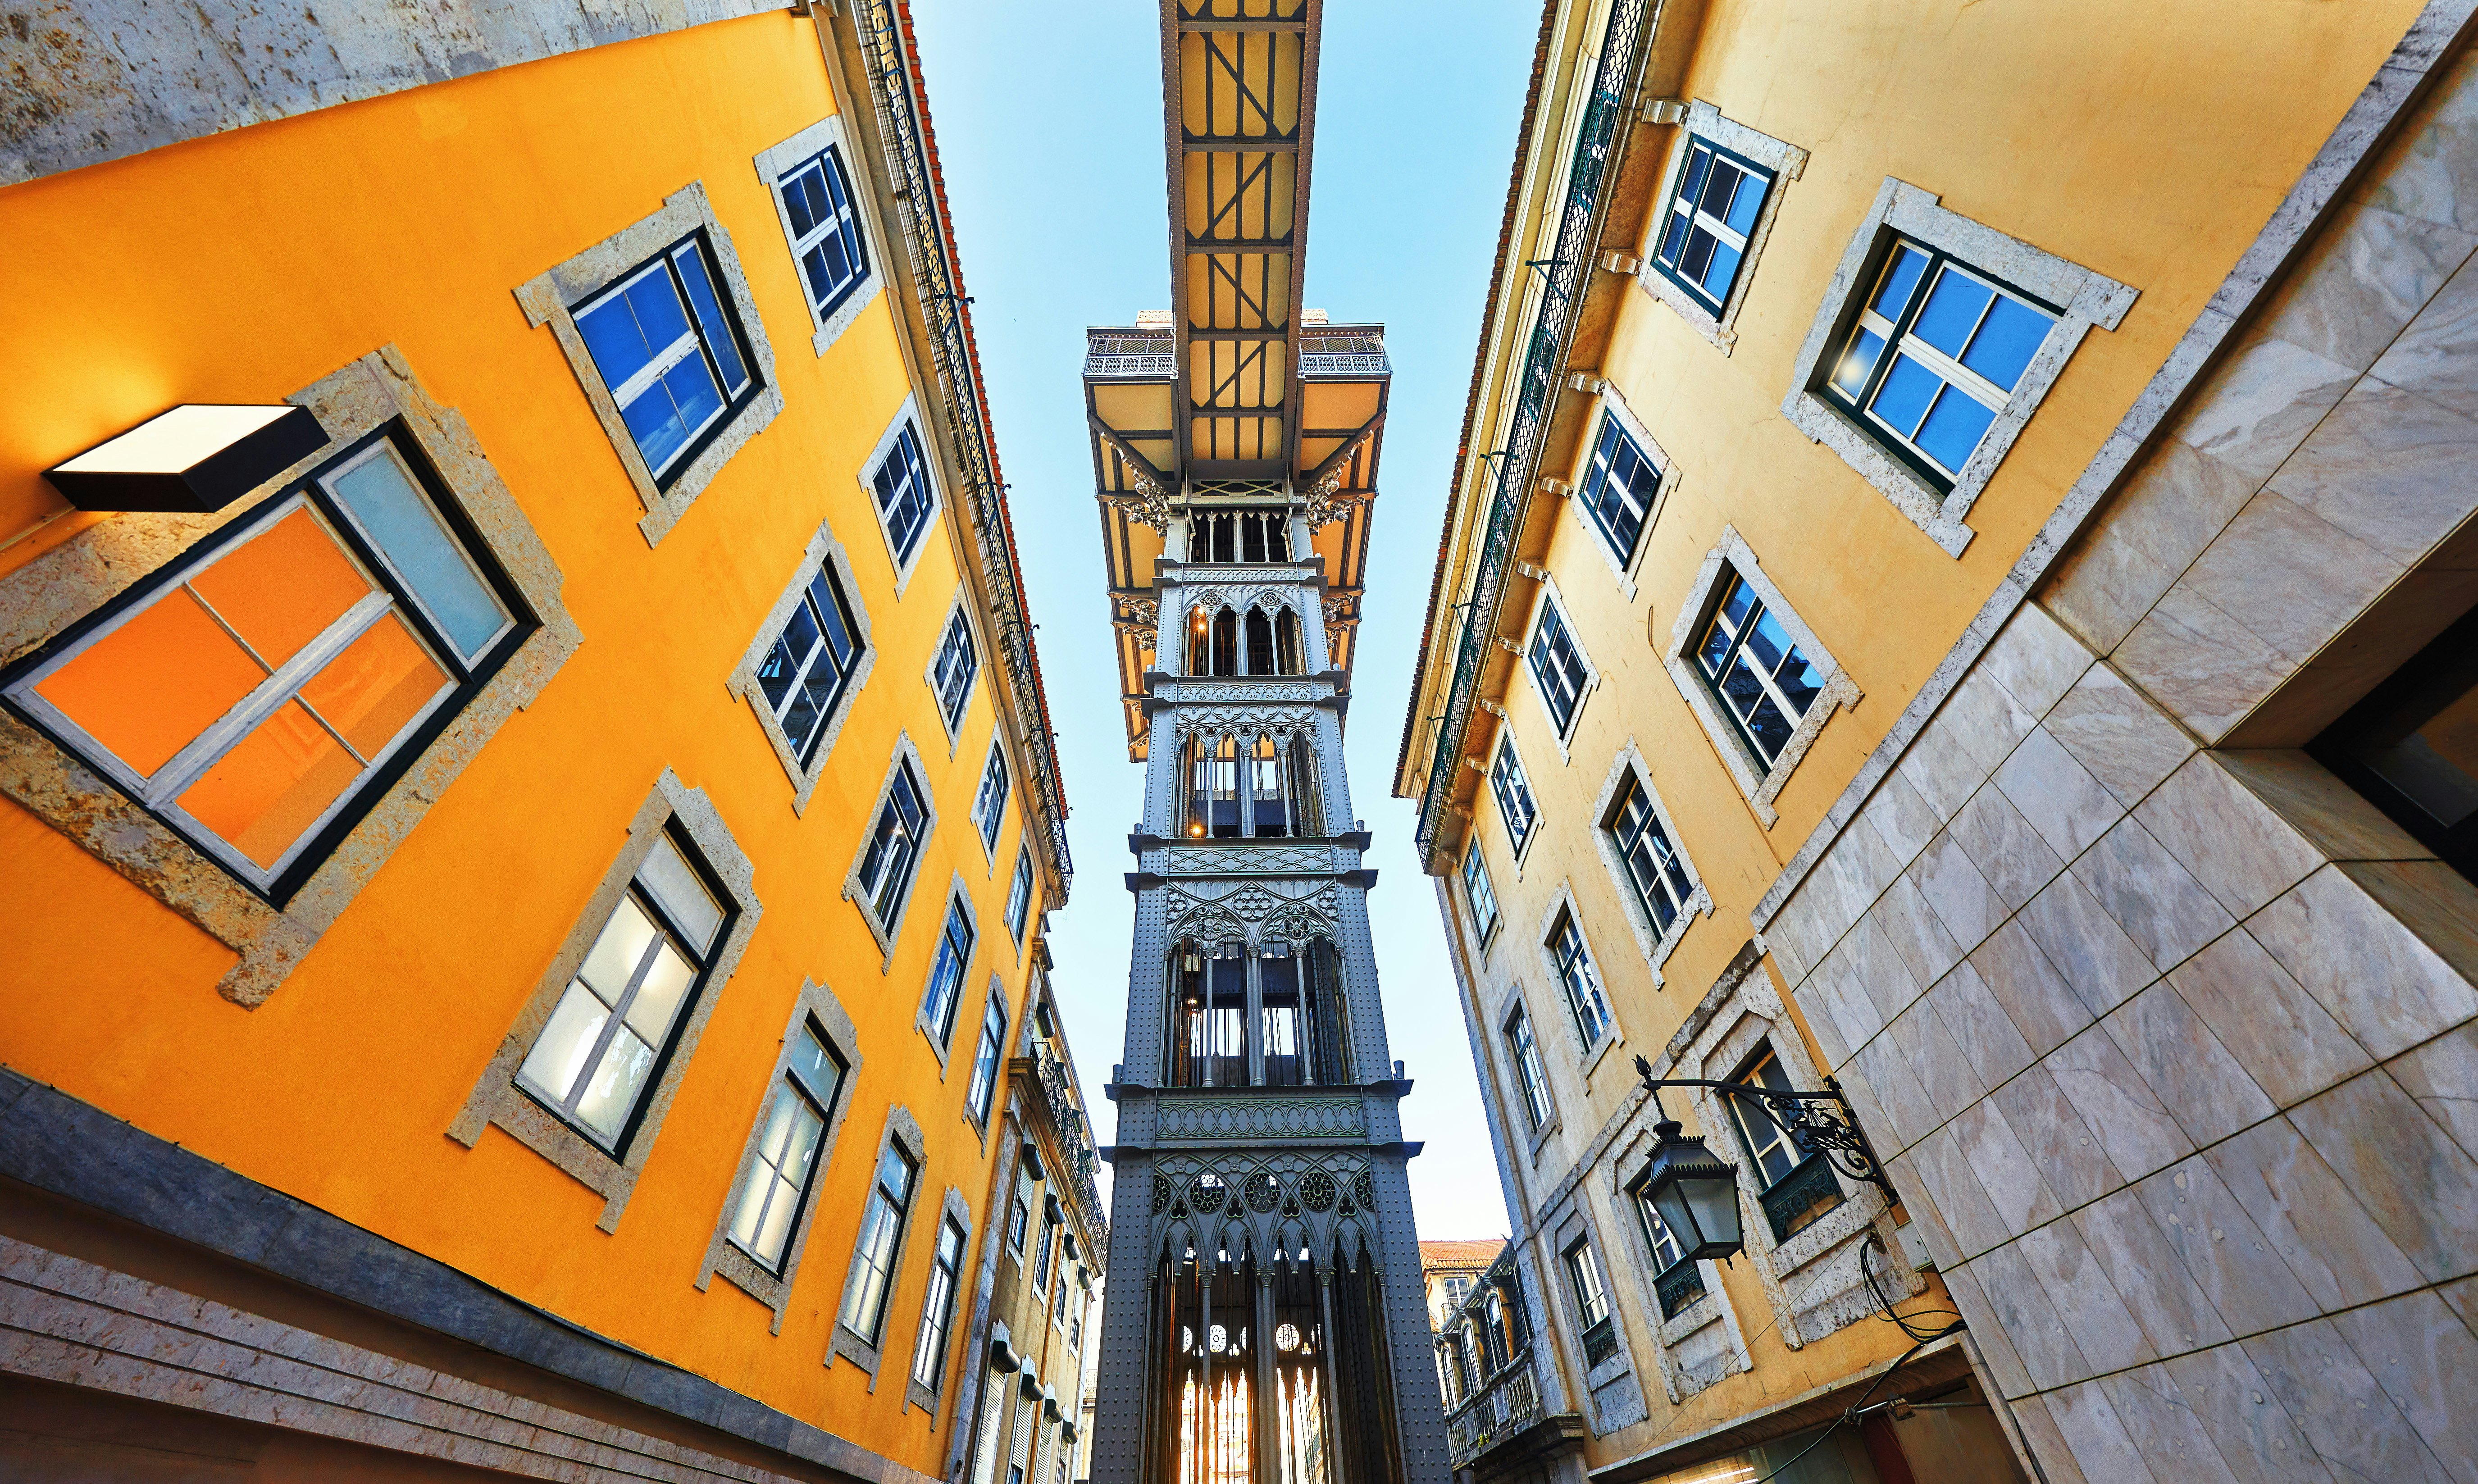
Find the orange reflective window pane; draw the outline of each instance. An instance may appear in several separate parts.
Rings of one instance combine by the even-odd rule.
[[[387,614],[303,685],[299,694],[366,758],[374,758],[411,723],[424,705],[451,684],[445,672],[434,662],[395,613]]]
[[[371,585],[307,508],[302,507],[214,563],[190,581],[193,588],[272,667],[280,667],[371,591]]]
[[[266,718],[180,796],[180,807],[262,867],[271,867],[355,778],[362,767],[298,702],[289,702]]]
[[[34,690],[140,775],[150,775],[265,680],[265,673],[186,590],[177,589],[89,646]]]

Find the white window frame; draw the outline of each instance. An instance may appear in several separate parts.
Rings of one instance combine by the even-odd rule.
[[[1600,674],[1585,646],[1554,578],[1543,578],[1527,626],[1520,662],[1562,760],[1571,762],[1570,744],[1579,730],[1585,708],[1600,684]],[[1532,650],[1539,641],[1546,623],[1553,615],[1566,637],[1584,674],[1577,687],[1572,709],[1561,727],[1546,686],[1540,680]]]
[[[789,264],[800,300],[810,309],[813,353],[821,358],[880,295],[885,278],[880,256],[888,238],[876,216],[873,197],[862,169],[862,158],[850,141],[841,113],[823,118],[754,157],[755,173],[771,198],[790,251]],[[829,149],[837,153],[851,198],[851,211],[868,262],[858,285],[833,310],[822,313],[815,302],[800,258],[804,248],[781,193],[785,179]]]
[[[930,1243],[928,1273],[906,1378],[907,1399],[935,1416],[936,1404],[951,1372],[959,1314],[972,1245],[972,1228],[968,1209],[960,1214],[950,1207],[939,1213],[936,1237]],[[955,1258],[950,1270],[943,1263],[942,1253],[949,1234],[955,1238]],[[941,1271],[947,1275],[946,1294],[939,1295]],[[920,1373],[926,1363],[933,1372],[925,1381]]]
[[[982,670],[983,646],[974,624],[970,607],[959,592],[947,623],[942,626],[923,671],[923,680],[933,696],[933,705],[948,742],[950,759],[957,750]],[[939,670],[959,629],[963,640],[966,665],[960,693],[951,700],[943,692]]]
[[[1004,911],[1004,919],[1012,940],[1020,950],[1024,942],[1031,916],[1030,908],[1035,883],[1035,867],[1028,842],[1020,843],[1015,874],[1011,882]]]
[[[1752,549],[1732,527],[1725,527],[1720,541],[1707,553],[1675,623],[1663,660],[1673,680],[1756,816],[1767,830],[1779,821],[1775,800],[1835,710],[1855,707],[1862,693],[1766,573]],[[1729,572],[1746,579],[1823,678],[1822,686],[1777,757],[1768,764],[1740,736],[1735,721],[1726,716],[1696,662],[1694,647],[1719,598]]]
[[[857,596],[857,581],[847,552],[827,522],[822,522],[803,552],[794,576],[766,616],[726,684],[727,694],[746,701],[761,731],[793,785],[795,817],[801,817],[825,770],[838,739],[874,667],[877,656],[869,613]],[[821,570],[831,570],[841,589],[860,649],[834,705],[821,722],[811,758],[803,765],[796,742],[787,733],[758,680],[758,673],[805,599],[811,582]]]
[[[694,181],[666,199],[661,209],[519,286],[514,293],[530,325],[552,332],[646,513],[638,525],[650,547],[672,529],[722,466],[782,411],[783,395],[765,325],[728,233],[715,214],[701,182]],[[715,289],[733,314],[757,389],[746,404],[729,409],[702,447],[662,480],[646,465],[576,325],[571,306],[582,305],[639,270],[684,237],[701,229],[719,277]]]
[[[1602,1060],[1626,1039],[1606,974],[1602,969],[1585,927],[1585,918],[1568,883],[1561,882],[1544,913],[1534,935],[1543,967],[1573,1037],[1581,1077],[1587,1081]],[[1561,920],[1571,922],[1600,1001],[1601,1031],[1595,1040],[1585,1041],[1580,1007],[1566,982],[1553,943]]]
[[[886,775],[863,819],[862,830],[843,890],[843,896],[854,904],[882,949],[881,974],[891,968],[894,946],[908,910],[918,895],[923,863],[937,821],[937,798],[925,780],[927,775],[920,754],[906,732],[898,734]],[[874,892],[862,881],[862,871],[877,824],[898,782],[907,768],[924,809],[910,868],[910,878],[891,921],[880,919],[873,902]]]
[[[1855,233],[1823,296],[1797,359],[1782,413],[1802,434],[1830,448],[1952,557],[1959,558],[1976,534],[1965,522],[1971,509],[2089,329],[2115,330],[2137,295],[2131,288],[1943,208],[1936,194],[1888,176]],[[1950,255],[1980,272],[2061,312],[1949,490],[1938,489],[1886,449],[1879,438],[1823,389],[1851,325],[1876,286],[1879,268],[1896,234]]]
[[[1713,104],[1695,98],[1671,143],[1656,200],[1659,206],[1650,216],[1638,254],[1637,281],[1648,295],[1669,307],[1725,356],[1732,354],[1737,340],[1734,324],[1744,305],[1755,269],[1768,240],[1789,184],[1801,178],[1809,153],[1724,116]],[[1673,283],[1656,260],[1693,137],[1699,138],[1771,172],[1773,179],[1755,225],[1744,237],[1741,260],[1729,295],[1717,314],[1705,299]]]
[[[845,1284],[837,1302],[826,1364],[830,1369],[838,1359],[848,1359],[874,1377],[884,1355],[894,1349],[894,1299],[900,1286],[904,1260],[924,1214],[927,1172],[926,1143],[917,1119],[898,1104],[889,1109],[885,1129],[869,1161],[867,1194],[863,1195]],[[898,1150],[911,1163],[911,1189],[898,1220],[898,1226],[885,1270],[885,1287],[880,1296],[874,1337],[860,1332],[846,1323],[869,1270],[860,1255],[870,1233],[869,1216],[878,1192],[877,1174],[889,1150]]]
[[[966,1119],[977,1129],[985,1130],[996,1102],[996,1086],[1005,1071],[1007,1033],[1011,1022],[1009,1000],[1002,984],[993,975],[973,1064],[969,1069],[964,1104]],[[984,1049],[991,1053],[985,1065],[983,1058]]]
[[[1715,909],[1713,899],[1685,847],[1682,835],[1660,795],[1632,736],[1618,751],[1594,804],[1591,818],[1594,843],[1612,879],[1656,989],[1665,988],[1664,967],[1698,917],[1709,917]],[[1642,786],[1651,812],[1669,841],[1690,888],[1669,928],[1663,931],[1643,903],[1606,820],[1630,774]]]
[[[1541,832],[1543,822],[1536,795],[1513,741],[1511,728],[1502,728],[1498,746],[1491,760],[1487,777],[1490,794],[1508,835],[1509,848],[1520,880],[1522,863]],[[1516,831],[1512,816],[1507,813],[1504,793],[1518,791],[1530,809],[1522,831]],[[1510,764],[1507,772],[1511,783],[1501,785],[1500,769]]]
[[[1006,757],[1002,735],[994,734],[970,816],[990,868],[994,872],[999,836],[1002,832],[1006,806],[1012,795],[1013,772]]]
[[[896,595],[899,601],[940,524],[945,508],[943,473],[939,466],[938,451],[920,414],[915,396],[908,394],[857,471],[856,480],[879,528],[893,571]],[[908,553],[899,546],[886,509],[881,506],[875,477],[908,427],[920,447],[927,489],[927,504]]]
[[[1592,436],[1580,441],[1568,479],[1571,492],[1568,500],[1591,545],[1606,563],[1628,604],[1638,600],[1638,573],[1658,520],[1683,477],[1681,469],[1652,435],[1614,384],[1606,384],[1597,398],[1599,418],[1585,422]],[[1612,423],[1623,432],[1659,477],[1631,552],[1619,554],[1595,512],[1588,508],[1584,497],[1602,430]]]
[[[1536,1146],[1540,1139],[1559,1121],[1554,1090],[1549,1085],[1546,1062],[1540,1051],[1537,1028],[1520,994],[1511,996],[1509,1005],[1500,1019],[1499,1027],[1504,1053],[1526,1122],[1525,1132]],[[1527,1043],[1531,1053],[1528,1070],[1522,1053]],[[1524,1040],[1517,1041],[1516,1026],[1523,1027]],[[1534,1104],[1533,1093],[1537,1093],[1537,1102],[1546,1105],[1545,1111]]]
[[[1503,927],[1504,912],[1496,894],[1479,842],[1476,835],[1467,842],[1463,857],[1457,868],[1467,911],[1472,921],[1475,943],[1484,951]],[[1488,910],[1483,920],[1479,897],[1484,892]],[[1476,877],[1480,891],[1473,890]]]

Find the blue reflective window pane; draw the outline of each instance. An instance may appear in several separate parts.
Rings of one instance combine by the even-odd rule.
[[[823,215],[822,189],[818,179],[818,168],[814,163],[782,184],[782,197],[796,236],[805,237]]]
[[[649,343],[624,295],[614,295],[576,316],[577,328],[606,386],[615,389],[622,385],[652,359],[656,348]]]
[[[1678,254],[1688,230],[1690,216],[1683,213],[1673,213],[1661,244],[1656,256],[1662,263],[1675,265],[1678,260]]]
[[[1699,202],[1705,181],[1712,163],[1713,157],[1707,147],[1697,143],[1690,151],[1684,174],[1679,191],[1680,198],[1690,203]]]
[[[672,344],[689,332],[687,315],[669,276],[658,270],[645,274],[625,291],[624,298],[643,329],[646,343],[657,351]]]
[[[1740,252],[1725,243],[1716,243],[1709,268],[1704,277],[1704,283],[1715,301],[1727,301],[1741,257]]]
[[[795,609],[792,617],[760,667],[757,678],[770,702],[779,711],[799,677],[801,667],[817,642],[818,631],[806,605]]]
[[[1727,656],[1732,642],[1730,635],[1717,621],[1707,632],[1698,653],[1698,660],[1707,676],[1717,677],[1720,672],[1719,667]]]
[[[1948,389],[1939,398],[1913,440],[1930,458],[1950,472],[1958,472],[1976,448],[1992,420],[1994,413],[1958,389]]]
[[[1874,332],[1861,327],[1855,332],[1832,378],[1832,386],[1854,399],[1863,388],[1884,346],[1884,339]]]
[[[2001,389],[2010,391],[2054,322],[2048,316],[2008,296],[1999,295],[1960,360],[1961,364]]]
[[[1772,613],[1767,611],[1760,614],[1745,638],[1744,646],[1766,674],[1775,673],[1794,646]]]
[[[691,356],[684,359],[664,375],[663,384],[678,406],[681,417],[692,436],[721,413],[724,406],[723,395],[707,365],[700,357]]]
[[[746,368],[731,326],[721,306],[702,252],[693,243],[674,252],[674,260],[681,272],[708,348],[721,373],[722,385],[735,394],[748,383]]]
[[[1743,624],[1747,615],[1755,601],[1753,591],[1740,579],[1732,574],[1730,591],[1724,601],[1723,610],[1733,627]]]
[[[810,597],[821,619],[828,647],[839,667],[847,665],[857,647],[832,577],[823,571],[809,585]]]
[[[1680,271],[1686,277],[1699,283],[1703,282],[1718,240],[1699,225],[1691,231],[1680,264]]]
[[[1743,175],[1730,203],[1725,219],[1733,230],[1743,235],[1753,230],[1768,188],[1766,182],[1755,175]]]
[[[1758,752],[1768,761],[1777,757],[1789,739],[1792,728],[1769,696],[1760,700],[1746,719],[1746,724],[1755,741]]]
[[[1926,254],[1904,243],[1898,249],[1871,309],[1888,319],[1897,319],[1906,307],[1928,263]]]
[[[1947,268],[1940,271],[1911,330],[1919,339],[1959,360],[1971,333],[1993,295],[1990,289],[1971,278]]]
[[[692,437],[692,425],[684,420],[667,386],[658,382],[622,410],[622,418],[648,467],[658,473],[672,461]],[[697,378],[705,377],[702,363],[693,358],[682,365],[693,367]]]
[[[1907,355],[1897,354],[1871,404],[1871,410],[1903,436],[1911,436],[1937,390],[1943,386],[1941,380]]]
[[[1757,707],[1771,704],[1757,674],[1744,659],[1740,658],[1732,663],[1721,686],[1724,696],[1734,713],[1742,719],[1749,717]]]
[[[1702,209],[1713,217],[1726,219],[1732,194],[1744,175],[1737,167],[1726,161],[1715,160],[1699,199]]]
[[[369,460],[331,482],[329,488],[385,556],[463,657],[471,662],[505,623],[507,614],[423,496],[393,459],[383,456]]]

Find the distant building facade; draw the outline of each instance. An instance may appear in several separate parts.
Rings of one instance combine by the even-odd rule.
[[[1552,0],[1545,11],[1395,790],[1417,802],[1515,1230],[1512,1259],[1487,1285],[1502,1322],[1472,1324],[1448,1431],[1454,1466],[1492,1478],[1977,1480],[2453,1477],[2471,1467],[2446,1376],[2478,1360],[2465,1279],[2478,1269],[2478,1135],[2458,1101],[2478,1074],[2471,550],[2478,423],[2462,324],[2478,293],[2470,5],[2405,1],[2234,29],[2215,7],[2107,5],[2061,30],[2031,12],[1810,11],[1766,1]],[[1639,1193],[1656,1117],[1636,1059],[1663,1077],[1847,1092],[1889,1183],[1854,1181],[1735,1098],[1674,1089],[1666,1108],[1738,1169],[1746,1249],[1729,1265],[1687,1261]]]
[[[0,126],[0,210],[14,259],[43,284],[0,307],[11,386],[0,422],[0,1260],[11,1343],[0,1356],[0,1475],[159,1479],[181,1459],[224,1477],[831,1479],[915,1484],[996,1475],[993,1451],[1065,1457],[1104,1241],[1081,1104],[1049,992],[1045,918],[1068,894],[1065,802],[907,15],[900,3],[600,7],[526,0],[475,13],[204,4],[172,20],[81,3],[14,17],[19,98]]]

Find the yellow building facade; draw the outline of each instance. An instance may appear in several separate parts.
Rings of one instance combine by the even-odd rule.
[[[0,861],[6,861],[0,1237],[12,1343],[0,1367],[0,1473],[32,1478],[151,1478],[200,1455],[239,1477],[947,1478],[971,1466],[1007,1202],[1090,1189],[1090,1146],[1009,1070],[1059,1044],[1042,931],[1071,881],[1058,769],[907,14],[901,6],[643,6],[621,15],[545,1],[463,20],[212,5],[139,52],[112,40],[137,13],[73,5],[33,21],[0,166],[11,390],[0,417]]]
[[[2478,1346],[2448,1286],[2478,1264],[2467,1236],[2478,1144],[2441,1089],[2468,1086],[2478,901],[2465,831],[2478,761],[2465,746],[2469,410],[2457,323],[2470,289],[2467,5],[2105,7],[2074,11],[1576,2],[1546,6],[1394,792],[1417,802],[1513,1220],[1517,1260],[1471,1305],[1448,1418],[1454,1464],[1488,1478],[1950,1480],[2462,1476],[2470,1456],[2442,1398]],[[1870,1182],[1735,1093],[1673,1087],[1664,1109],[1737,1169],[1744,1253],[1698,1263],[1641,1197],[1659,1117],[1646,1076],[1812,1094],[1863,1130],[1886,1178]]]

